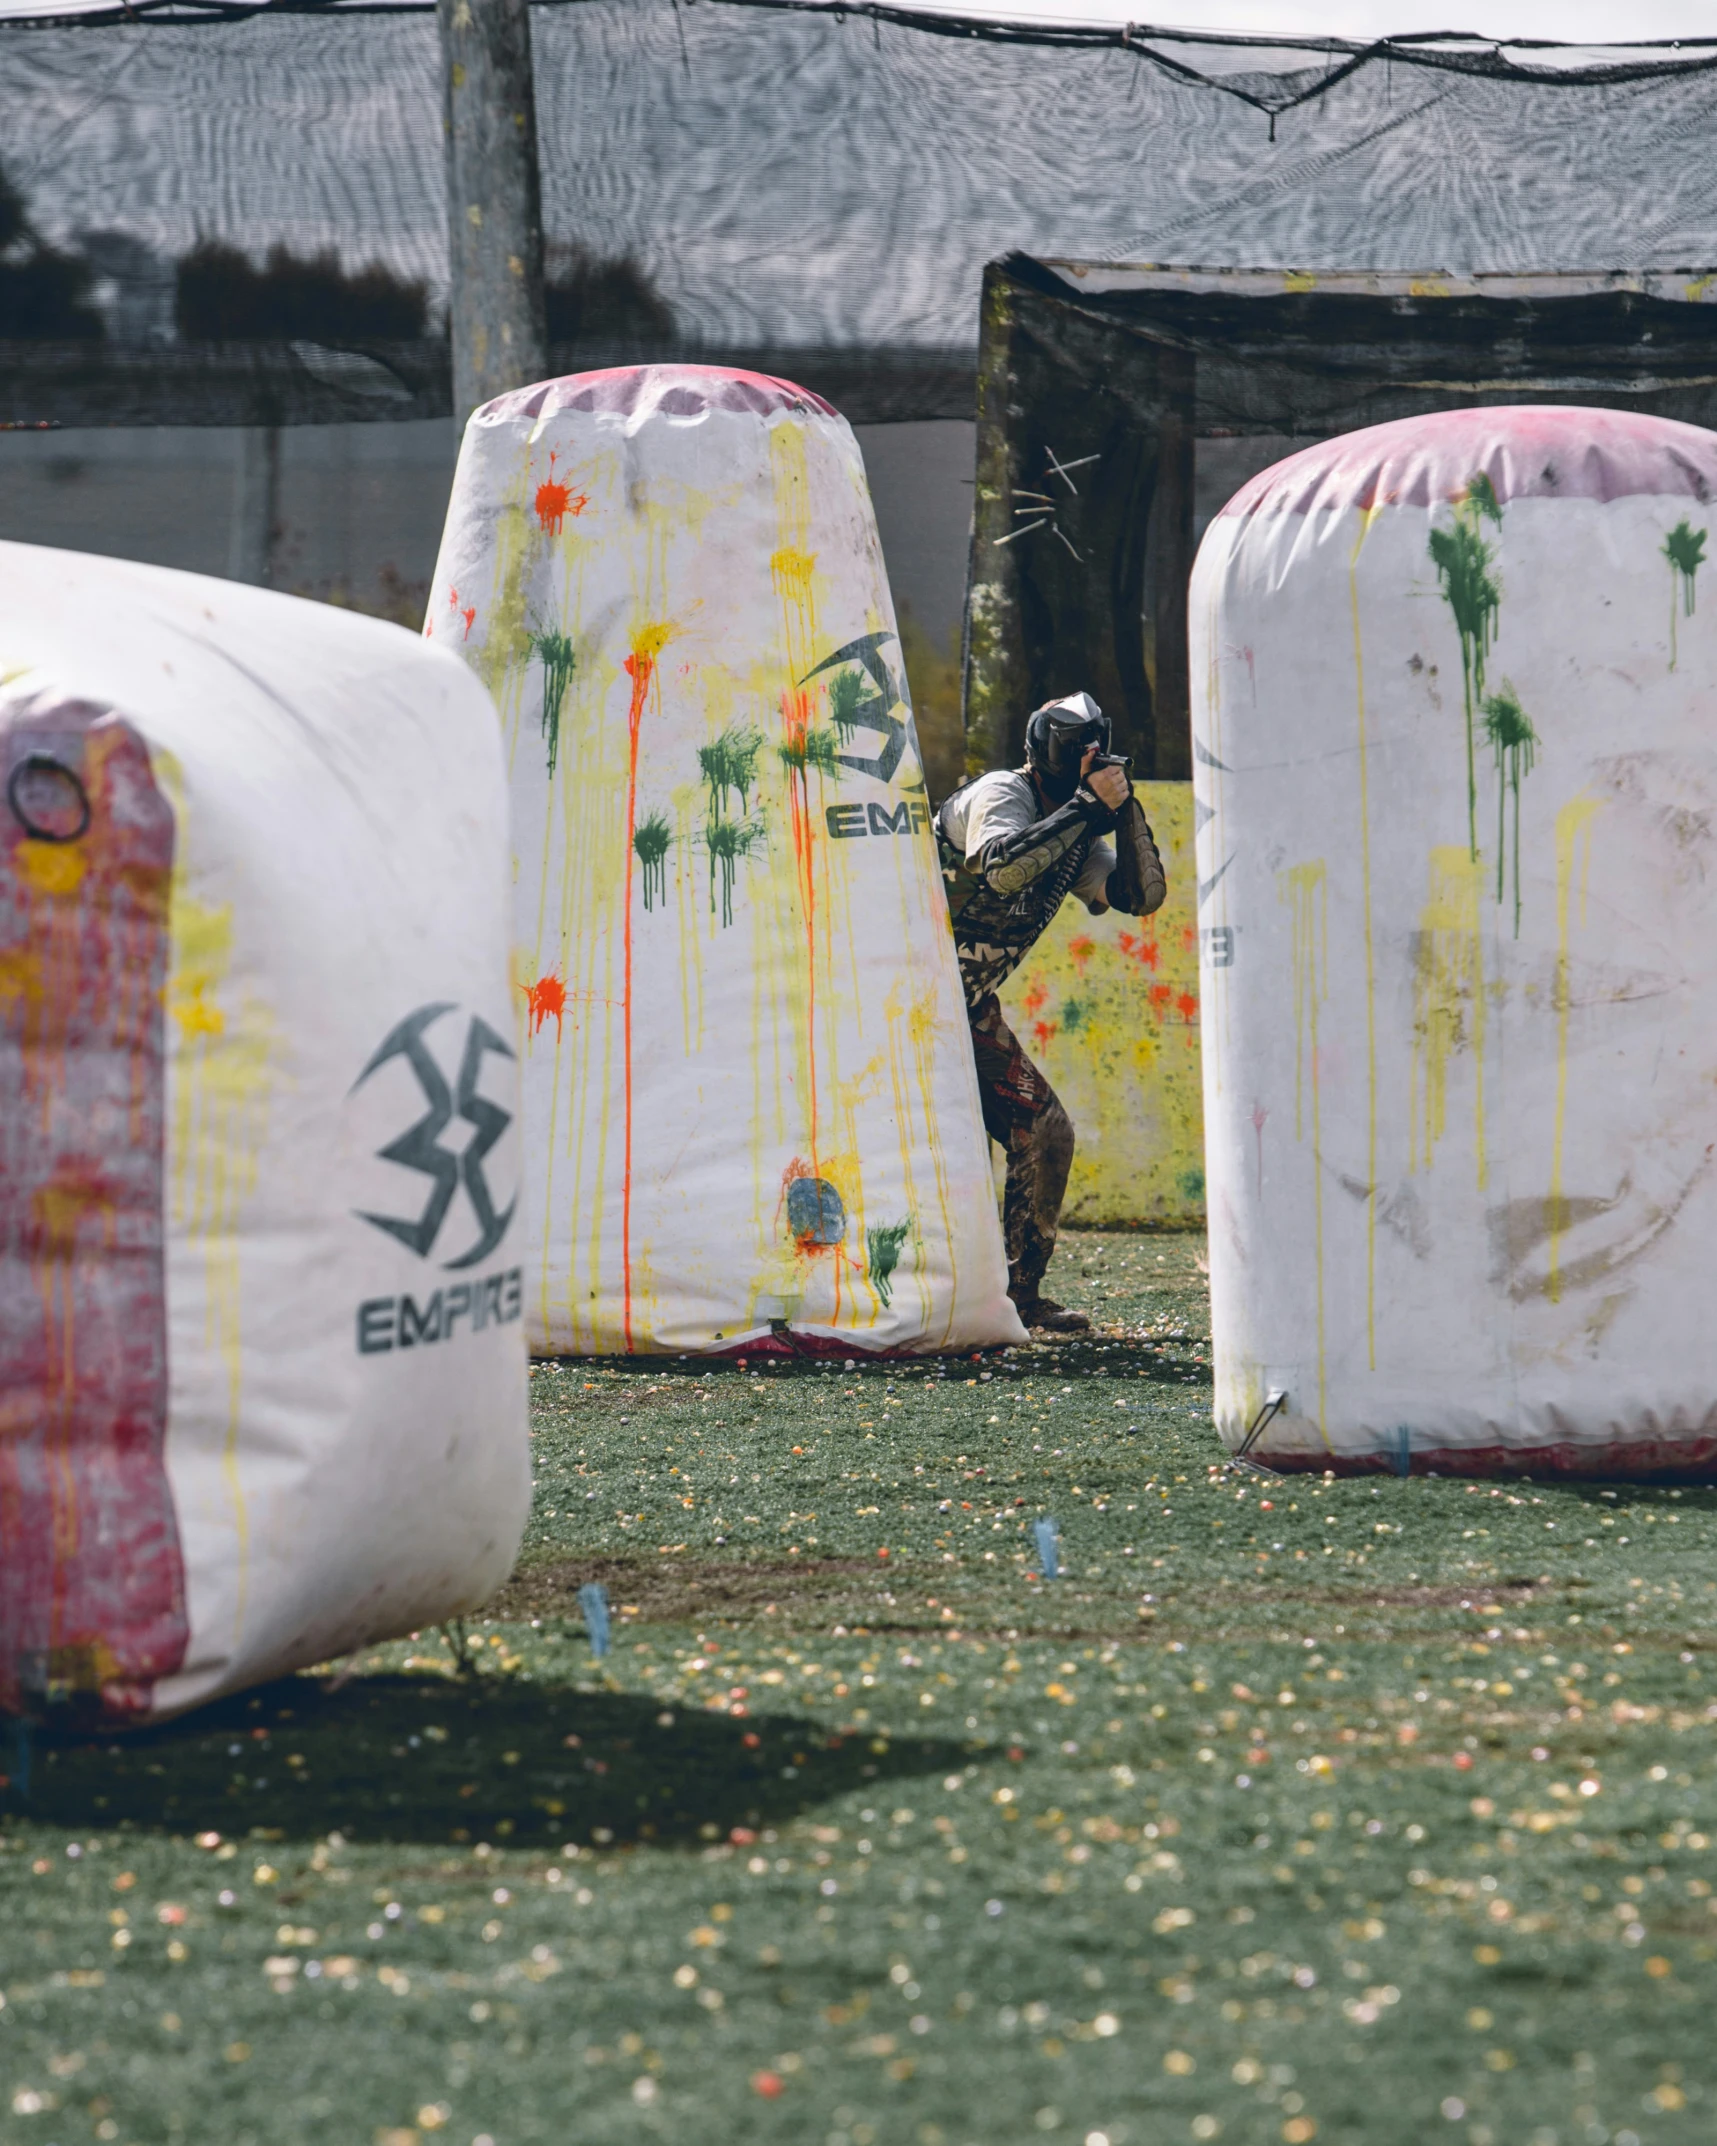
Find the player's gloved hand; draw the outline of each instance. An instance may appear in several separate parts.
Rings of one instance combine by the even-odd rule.
[[[1081,768],[1081,779],[1085,787],[1112,813],[1119,811],[1130,795],[1131,785],[1126,768],[1116,765],[1093,768],[1093,762],[1099,757],[1095,747],[1085,753]]]

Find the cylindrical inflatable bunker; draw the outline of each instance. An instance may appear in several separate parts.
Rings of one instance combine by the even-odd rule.
[[[489,684],[504,720],[513,803],[517,985],[529,1014],[524,1073],[526,1320],[542,1352],[927,1351],[1024,1339],[1010,1300],[966,1025],[896,627],[861,459],[847,423],[814,394],[760,375],[691,366],[643,366],[559,379],[496,399],[468,422],[425,629]]]
[[[73,1711],[140,1720],[477,1606],[508,1572],[529,1503],[514,1014],[510,1001],[505,779],[492,705],[465,669],[398,628],[278,595],[107,559],[0,544],[0,1449],[0,1711]]]
[[[1426,416],[1336,438],[1265,471],[1228,503],[1203,541],[1191,590],[1205,1093],[1218,1427],[1230,1446],[1259,1424],[1257,1452],[1273,1465],[1632,1475],[1707,1470],[1717,1456],[1717,1325],[1709,1306],[1717,1201],[1717,624],[1700,598],[1717,487],[1717,437],[1686,425],[1596,409],[1513,407]]]

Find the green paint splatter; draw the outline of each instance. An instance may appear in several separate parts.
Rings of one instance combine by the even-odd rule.
[[[1519,870],[1519,803],[1521,778],[1531,771],[1539,739],[1510,682],[1505,680],[1498,692],[1483,701],[1484,731],[1495,753],[1498,782],[1498,817],[1497,902],[1502,902],[1504,889],[1505,802],[1511,791],[1513,799],[1513,882],[1514,936],[1518,939],[1521,909]]]
[[[642,885],[644,905],[647,912],[652,910],[657,898],[665,903],[666,883],[665,861],[672,839],[669,822],[662,814],[656,812],[637,824],[632,844],[643,868]]]
[[[1495,555],[1481,533],[1484,520],[1501,527],[1502,511],[1491,480],[1481,472],[1472,476],[1462,500],[1455,506],[1453,527],[1430,532],[1429,551],[1442,589],[1453,615],[1461,645],[1469,807],[1469,855],[1477,859],[1474,715],[1483,695],[1486,657],[1493,639],[1501,587],[1492,573]]]
[[[552,778],[556,769],[560,728],[565,698],[576,668],[576,656],[572,640],[565,634],[556,630],[533,629],[528,636],[529,646],[542,664],[542,701],[541,728],[548,745],[548,774]]]
[[[1077,1035],[1086,1023],[1090,1010],[1086,1003],[1076,998],[1069,998],[1060,1009],[1059,1019],[1062,1027],[1069,1035]]]
[[[1179,1188],[1184,1198],[1191,1202],[1202,1199],[1205,1192],[1205,1177],[1202,1169],[1192,1167],[1182,1172],[1178,1180]]]
[[[761,847],[766,832],[760,822],[736,821],[712,816],[706,821],[705,841],[710,861],[711,911],[715,914],[717,889],[719,879],[721,920],[724,927],[732,926],[733,918],[733,894],[738,862]]]
[[[703,778],[709,789],[711,818],[725,818],[728,793],[733,792],[738,798],[741,817],[748,808],[749,794],[756,778],[756,764],[763,742],[761,734],[753,729],[727,729],[710,745],[699,748],[698,759]]]
[[[1485,472],[1475,472],[1469,480],[1464,502],[1477,517],[1487,518],[1500,529],[1502,522],[1502,509],[1492,481]]]
[[[834,732],[807,727],[802,731],[794,730],[778,748],[782,763],[792,774],[801,775],[812,768],[829,779],[839,780],[842,772],[837,753],[838,741]]]
[[[911,1231],[910,1219],[867,1229],[866,1238],[870,1280],[885,1309],[891,1304],[892,1279],[898,1264],[900,1253]]]
[[[843,744],[850,743],[854,732],[862,726],[861,706],[869,696],[866,678],[862,672],[855,669],[837,672],[829,682],[829,714]]]
[[[1671,566],[1671,670],[1676,669],[1678,658],[1677,618],[1677,600],[1679,596],[1684,615],[1691,617],[1695,609],[1695,579],[1699,566],[1703,563],[1708,532],[1704,530],[1695,531],[1684,518],[1666,538],[1661,551]]]

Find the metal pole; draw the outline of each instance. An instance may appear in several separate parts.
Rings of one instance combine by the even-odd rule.
[[[437,0],[443,67],[447,163],[453,412],[461,428],[473,409],[505,391],[543,379],[547,371],[540,187],[528,0]]]
[[[237,457],[234,466],[226,577],[253,586],[270,587],[279,511],[281,440],[278,425],[240,427],[237,433]]]

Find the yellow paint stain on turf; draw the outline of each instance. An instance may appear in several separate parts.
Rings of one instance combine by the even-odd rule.
[[[1585,926],[1588,878],[1591,856],[1591,826],[1602,801],[1582,791],[1558,810],[1555,823],[1557,923],[1557,954],[1553,989],[1557,1028],[1556,1083],[1549,1192],[1546,1295],[1552,1303],[1561,1301],[1560,1244],[1566,1218],[1563,1184],[1570,1009],[1571,1005],[1570,958],[1571,911],[1575,870],[1578,862],[1580,925]]]
[[[1470,1048],[1473,1061],[1477,1185],[1482,1192],[1487,1182],[1484,1092],[1485,999],[1481,921],[1485,868],[1463,845],[1434,848],[1430,854],[1428,897],[1420,919],[1414,980],[1414,1036],[1409,1117],[1409,1170],[1429,1169],[1446,1127],[1449,1062],[1457,1051]]]
[[[1321,1071],[1319,1059],[1319,1008],[1328,997],[1328,896],[1326,862],[1318,858],[1278,873],[1278,898],[1291,912],[1290,952],[1296,1035],[1295,1138],[1303,1140],[1309,1124],[1312,1160],[1318,1375],[1318,1427],[1327,1444],[1327,1373],[1322,1151],[1321,1146]]]

